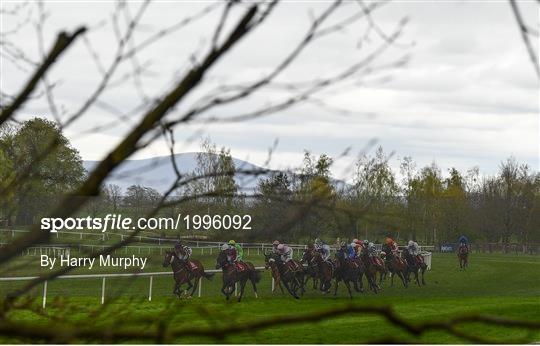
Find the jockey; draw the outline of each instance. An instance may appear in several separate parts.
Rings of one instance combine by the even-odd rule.
[[[241,246],[234,241],[236,240],[229,240],[228,244],[229,246],[230,247],[235,249],[236,253],[236,262],[242,262],[243,260],[243,250]]]
[[[293,259],[293,249],[289,246],[284,244],[280,244],[276,246],[277,250],[277,252],[281,257],[281,259],[285,264]]]
[[[362,245],[362,241],[358,240],[359,239],[354,239],[352,243],[351,244],[355,251],[355,256],[356,258],[360,257],[361,250],[363,246]]]
[[[408,253],[415,257],[419,255],[420,253],[420,248],[417,242],[410,240],[408,243],[407,247]]]
[[[420,254],[420,248],[417,242],[411,240],[408,242],[407,249],[408,251],[411,256],[419,263],[423,263],[424,261],[423,257]]]
[[[375,257],[377,255],[376,252],[375,244],[373,242],[369,242],[367,246],[367,250],[369,258],[370,257]]]
[[[187,263],[192,253],[192,249],[191,248],[187,246],[182,244],[182,243],[179,239],[175,244],[174,246],[174,250],[175,254],[180,261],[184,263]]]
[[[353,242],[347,245],[347,250],[349,259],[356,259],[358,255],[357,251],[357,247],[360,246],[357,244],[358,240],[354,238]]]
[[[469,251],[469,250],[468,246],[466,242],[462,241],[459,245],[458,252],[461,253],[468,253]]]
[[[463,248],[467,254],[469,249],[468,246],[468,238],[463,235],[459,237],[459,243],[458,250],[461,252]]]
[[[277,254],[278,253],[278,249],[277,248],[280,244],[281,243],[277,240],[275,240],[272,244],[272,252]]]
[[[237,261],[238,257],[237,256],[237,252],[235,247],[230,245],[230,241],[228,244],[224,244],[221,249],[226,252],[227,256],[227,260],[229,264],[234,265]]]
[[[315,240],[315,250],[321,253],[324,261],[327,261],[330,257],[330,249],[329,245],[325,244],[323,241],[318,238],[316,239]]]
[[[396,242],[390,237],[387,237],[386,239],[386,243],[389,248],[390,249],[393,256],[397,256],[398,250],[398,246]]]
[[[377,254],[376,250],[375,245],[373,242],[369,242],[367,245],[367,253],[372,263],[377,264]]]

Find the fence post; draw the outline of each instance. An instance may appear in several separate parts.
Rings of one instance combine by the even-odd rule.
[[[47,288],[47,281],[44,282],[43,293],[42,308],[44,309],[46,306]]]
[[[198,293],[198,297],[200,298],[202,293],[202,277],[199,277]]]
[[[101,304],[104,304],[105,294],[105,282],[106,278],[104,276],[102,279],[102,291],[101,300]]]
[[[150,276],[149,289],[149,294],[148,301],[151,301],[152,299],[152,292],[153,280],[153,276]]]
[[[271,284],[272,294],[274,292],[275,286],[275,280],[273,276],[272,278],[272,286]]]
[[[237,296],[238,296],[238,283],[235,283],[235,288],[234,295]]]

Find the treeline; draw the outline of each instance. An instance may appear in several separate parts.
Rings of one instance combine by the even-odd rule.
[[[247,171],[242,167],[236,167],[229,151],[205,140],[197,157],[197,165],[193,172],[179,176],[178,187],[166,200],[165,206],[160,205],[163,195],[150,187],[134,185],[123,191],[117,185],[106,185],[99,196],[91,198],[80,213],[86,216],[101,216],[108,213],[121,213],[126,216],[142,217],[155,208],[161,207],[158,216],[195,215],[248,214],[252,216],[252,231],[228,230],[189,231],[192,235],[203,234],[219,241],[234,237],[244,241],[279,239],[288,242],[299,242],[321,237],[332,243],[336,238],[365,238],[381,241],[387,234],[400,240],[415,239],[425,244],[438,244],[456,241],[459,235],[465,234],[476,242],[540,242],[540,174],[510,158],[501,163],[497,175],[483,176],[476,167],[463,173],[453,167],[445,175],[435,163],[419,168],[410,157],[402,158],[399,173],[390,168],[388,155],[379,147],[373,155],[366,155],[357,159],[351,184],[333,179],[330,169],[334,160],[325,154],[316,157],[306,150],[300,169],[288,172],[264,171]],[[85,175],[79,155],[53,123],[36,118],[16,128],[0,128],[0,190],[0,218],[5,225],[25,225],[36,223],[61,196],[81,183]],[[251,190],[242,189],[242,181],[255,178],[258,186]],[[187,230],[163,230],[165,236],[185,235]],[[51,141],[57,144],[49,153]]]

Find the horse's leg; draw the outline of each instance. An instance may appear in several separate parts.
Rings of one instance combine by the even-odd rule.
[[[426,283],[424,277],[425,272],[427,268],[426,264],[425,266],[424,264],[421,269],[421,275],[422,285],[426,285]]]
[[[294,298],[299,299],[299,298],[291,289],[287,280],[284,280],[282,281],[284,285],[287,290]]]
[[[256,298],[258,298],[258,294],[255,280],[254,279],[250,277],[250,279],[254,293]]]
[[[406,280],[405,277],[405,273],[403,267],[401,270],[400,268],[398,272],[397,272],[405,288],[407,288],[408,285]]]
[[[197,288],[199,283],[199,281],[200,275],[199,277],[195,276],[194,278],[195,282],[192,286],[193,286],[191,291],[190,296],[194,296],[193,295]]]
[[[336,277],[335,281],[335,285],[334,296],[337,296],[337,292],[340,279]]]
[[[350,299],[352,299],[353,298],[350,286],[350,284],[349,280],[344,280],[344,282],[347,288],[349,295]]]
[[[305,274],[302,270],[302,272],[298,272],[300,273],[298,274],[301,287],[301,295],[303,296],[305,292],[305,284],[304,280],[305,276]]]
[[[358,279],[359,284],[360,288],[360,292],[363,292],[363,280],[364,272],[360,272]]]
[[[238,298],[238,302],[240,302],[243,296],[245,287],[248,279],[247,278],[243,278],[240,282],[240,293]]]

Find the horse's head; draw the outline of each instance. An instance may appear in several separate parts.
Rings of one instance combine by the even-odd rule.
[[[174,251],[166,250],[165,252],[165,256],[163,262],[163,267],[166,267],[170,265],[174,260],[175,255]]]
[[[264,253],[265,259],[265,269],[269,269],[272,264],[276,263],[276,255],[272,253]]]
[[[313,257],[313,246],[310,247],[308,244],[308,247],[303,251],[302,256],[300,260],[301,263],[309,263]]]
[[[214,268],[218,269],[223,268],[227,263],[227,251],[225,250],[221,250],[218,255],[217,259],[216,260],[216,267]]]

